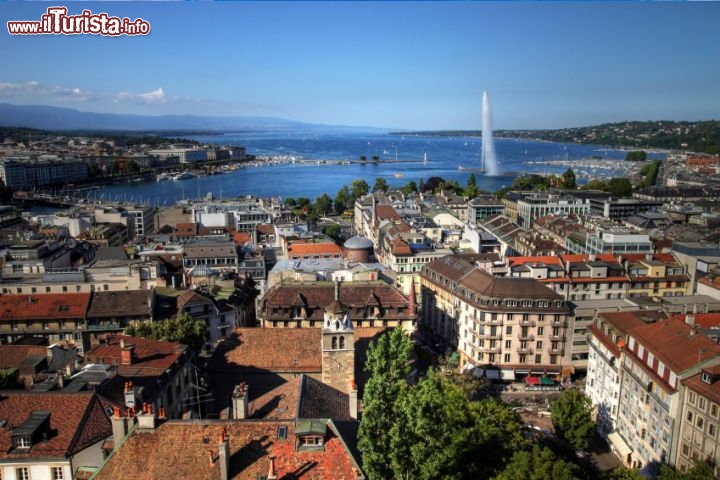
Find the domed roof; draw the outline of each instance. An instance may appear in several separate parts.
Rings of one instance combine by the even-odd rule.
[[[344,247],[348,249],[369,249],[373,248],[373,242],[366,237],[362,236],[353,236],[344,243]]]

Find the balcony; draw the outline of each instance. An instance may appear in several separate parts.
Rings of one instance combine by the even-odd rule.
[[[104,323],[102,324],[88,324],[86,328],[90,331],[123,331],[124,327],[117,323]]]
[[[502,319],[486,319],[486,324],[491,325],[502,325],[503,322]]]
[[[519,335],[518,333],[518,339],[521,341],[534,341],[535,338],[534,335],[530,334],[524,334],[520,333]]]
[[[533,354],[534,350],[532,348],[528,347],[522,348],[524,347],[518,347],[517,349],[517,353],[520,354]]]

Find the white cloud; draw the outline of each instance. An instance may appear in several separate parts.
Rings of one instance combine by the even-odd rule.
[[[169,98],[166,95],[162,87],[161,87],[156,90],[145,93],[139,93],[120,92],[113,95],[113,101],[116,103],[134,103],[157,104],[161,104],[169,102]]]
[[[0,82],[0,98],[18,97],[25,96],[42,97],[51,101],[68,102],[66,101],[76,102],[109,100],[115,103],[156,104],[164,104],[172,101],[161,87],[153,91],[142,93],[122,92],[94,92],[83,90],[78,87],[67,87],[55,85],[46,85],[36,81],[30,81],[23,83]]]

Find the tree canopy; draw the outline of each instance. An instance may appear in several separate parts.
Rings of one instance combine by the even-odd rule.
[[[389,186],[384,178],[380,177],[378,177],[375,181],[372,191],[373,193],[378,192],[386,193],[389,190]]]
[[[556,480],[567,480],[584,479],[586,477],[580,468],[576,465],[557,458],[550,448],[534,445],[531,450],[523,450],[515,452],[504,471],[497,476],[494,480],[545,480],[549,479]]]
[[[208,335],[207,328],[204,321],[199,319],[195,319],[186,313],[174,318],[151,323],[142,323],[137,326],[129,326],[124,330],[126,335],[134,336],[157,340],[163,340],[187,345],[196,350],[200,348],[207,339]]]
[[[595,430],[596,426],[591,415],[591,401],[580,390],[574,389],[570,389],[563,392],[560,397],[555,400],[550,404],[551,418],[556,433],[576,449],[584,450],[588,448],[589,439]]]
[[[358,433],[358,447],[362,456],[364,469],[370,480],[380,480],[392,477],[390,434],[396,418],[397,402],[402,390],[407,387],[406,379],[410,372],[409,358],[413,343],[400,328],[384,334],[370,344],[364,369],[370,376],[365,386],[363,397],[363,414]]]
[[[704,462],[696,461],[692,468],[691,468],[685,472],[679,472],[670,466],[664,465],[661,468],[657,480],[713,480],[715,477],[712,467]]]

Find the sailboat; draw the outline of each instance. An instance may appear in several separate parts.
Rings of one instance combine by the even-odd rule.
[[[423,164],[427,164],[427,152],[424,152],[424,157]]]

